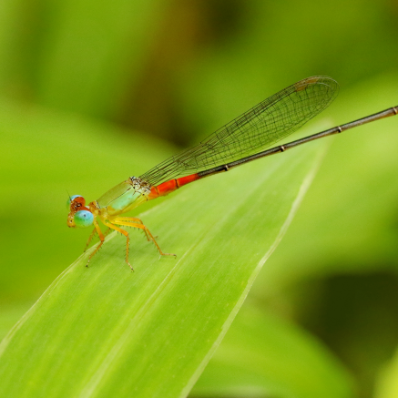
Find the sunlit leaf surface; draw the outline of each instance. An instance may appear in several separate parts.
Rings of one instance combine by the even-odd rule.
[[[186,395],[204,368],[239,309],[258,272],[282,236],[310,182],[323,153],[324,143],[313,143],[277,157],[257,161],[225,174],[206,179],[182,190],[142,216],[143,220],[156,236],[164,251],[178,253],[178,258],[160,258],[152,244],[136,231],[132,231],[131,260],[136,271],[132,273],[124,261],[125,239],[112,233],[103,248],[93,259],[90,268],[84,267],[88,254],[83,255],[57,279],[3,341],[0,347],[0,395],[10,397],[26,396],[77,397],[176,397]]]

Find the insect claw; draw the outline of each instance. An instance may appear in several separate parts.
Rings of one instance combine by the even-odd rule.
[[[172,257],[177,258],[177,255],[172,253],[161,253],[161,256],[174,256]]]

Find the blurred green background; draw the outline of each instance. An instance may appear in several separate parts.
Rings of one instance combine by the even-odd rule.
[[[0,304],[0,338],[4,335],[62,270],[81,254],[89,232],[67,230],[65,202],[68,194],[82,194],[91,201],[130,175],[139,175],[178,149],[194,143],[268,96],[301,79],[316,74],[328,75],[340,82],[341,90],[338,99],[324,114],[330,127],[398,104],[398,2],[390,0],[335,0],[321,3],[313,0],[276,2],[256,0],[103,1],[3,0],[0,4]],[[398,361],[396,353],[398,342],[398,122],[395,118],[370,125],[330,140],[329,150],[320,170],[285,238],[265,266],[251,293],[251,301],[262,313],[286,319],[296,328],[304,330],[327,349],[352,377],[354,397],[398,398]],[[216,389],[198,390],[195,396],[219,396]]]

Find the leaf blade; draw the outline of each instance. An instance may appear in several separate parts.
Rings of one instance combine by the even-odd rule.
[[[24,395],[32,397],[45,393],[54,397],[73,396],[87,397],[130,396],[133,392],[136,397],[169,397],[186,396],[221,340],[243,302],[255,277],[287,226],[313,176],[322,154],[323,144],[315,143],[270,161],[254,162],[225,175],[220,175],[196,184],[143,215],[145,223],[159,236],[163,251],[171,249],[183,255],[175,262],[171,258],[155,260],[154,249],[146,244],[143,239],[133,239],[135,274],[130,273],[124,261],[125,241],[121,236],[111,235],[101,253],[96,255],[89,270],[84,267],[87,254],[82,256],[55,281],[36,304],[3,341],[0,347],[1,358],[0,377],[8,381],[0,386],[0,392],[9,397]],[[25,382],[15,383],[13,376]],[[212,206],[205,206],[207,198]]]

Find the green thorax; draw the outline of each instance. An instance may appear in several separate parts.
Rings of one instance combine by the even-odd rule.
[[[117,185],[102,196],[96,201],[100,209],[106,208],[107,213],[110,215],[114,215],[127,212],[148,200],[147,196],[150,191],[146,187],[142,187],[138,184],[135,184],[129,179]]]

